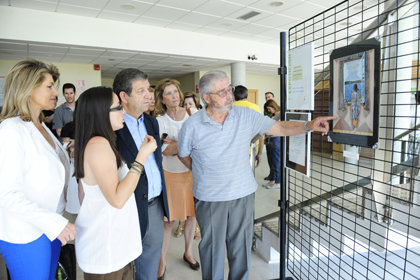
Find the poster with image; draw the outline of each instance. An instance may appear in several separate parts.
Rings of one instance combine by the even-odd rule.
[[[366,146],[370,147],[377,142],[379,106],[379,87],[380,43],[375,39],[371,39],[356,44],[334,50],[331,54],[330,59],[330,114],[337,117],[332,123],[330,133],[331,139],[335,142],[353,145]]]

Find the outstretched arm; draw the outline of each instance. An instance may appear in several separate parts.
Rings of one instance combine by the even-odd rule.
[[[276,136],[291,136],[301,134],[306,132],[304,128],[304,122],[284,121],[277,121],[266,133]],[[324,135],[328,134],[329,129],[329,125],[328,121],[336,118],[337,117],[328,116],[326,117],[318,117],[311,121],[307,122],[307,129],[315,131],[320,132]]]

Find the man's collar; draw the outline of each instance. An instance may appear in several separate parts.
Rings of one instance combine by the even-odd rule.
[[[124,113],[124,119],[126,123],[128,122],[133,123],[137,123],[135,124],[142,123],[144,120],[144,113],[137,119],[129,114],[128,113]]]

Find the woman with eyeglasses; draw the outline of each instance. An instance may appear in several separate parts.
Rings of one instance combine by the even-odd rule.
[[[189,117],[186,110],[181,106],[183,98],[180,88],[180,84],[177,80],[167,78],[158,82],[155,89],[156,103],[155,111],[159,125],[159,130],[160,134],[166,133],[167,136],[162,147],[164,176],[167,192],[170,221],[165,221],[164,226],[164,236],[161,256],[158,274],[158,279],[164,279],[164,275],[166,270],[166,255],[170,242],[172,226],[176,220],[185,220],[184,232],[185,248],[183,258],[192,270],[198,270],[200,266],[198,262],[193,258],[192,251],[193,240],[196,224],[193,196],[192,188],[193,184],[192,172],[178,159],[177,152],[177,143],[179,131],[184,123]]]
[[[85,279],[133,279],[133,262],[142,252],[141,236],[136,202],[133,194],[141,174],[144,169],[143,165],[147,158],[157,148],[156,141],[148,134],[139,150],[135,161],[129,168],[125,165],[116,149],[116,136],[115,131],[122,128],[124,120],[123,109],[117,96],[109,87],[95,87],[87,90],[79,97],[77,107],[75,111],[75,176],[80,180],[79,187],[81,206],[76,222],[78,233],[76,240],[76,253],[78,264],[83,271]]]
[[[18,62],[9,72],[4,80],[4,103],[0,117],[0,253],[5,260],[11,279],[16,280],[30,279],[37,280],[54,280],[61,246],[74,239],[76,233],[74,225],[62,216],[65,204],[63,191],[69,176],[69,160],[66,152],[60,143],[43,122],[42,110],[51,110],[55,107],[57,94],[56,83],[60,75],[56,66],[46,64],[40,61],[28,59]]]

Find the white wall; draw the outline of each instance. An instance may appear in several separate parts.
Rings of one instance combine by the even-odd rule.
[[[265,101],[265,97],[264,93],[269,91],[274,93],[275,97],[275,101],[280,105],[280,76],[270,76],[256,75],[252,75],[248,74],[246,78],[247,84],[248,89],[258,89],[258,100],[257,104],[263,112],[263,108]]]

